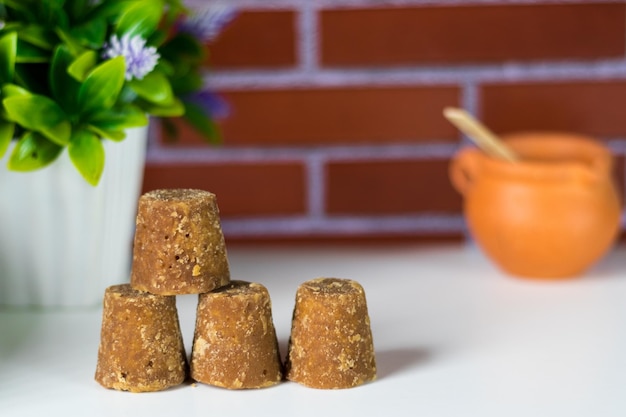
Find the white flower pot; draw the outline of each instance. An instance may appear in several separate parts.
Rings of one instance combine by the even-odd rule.
[[[83,179],[72,164],[66,150],[52,165],[36,172],[17,173],[0,166],[0,306],[78,307],[96,305],[101,302],[106,287],[117,283],[128,282],[132,252],[132,242],[137,203],[142,183],[148,128],[128,129],[126,140],[119,143],[105,141],[106,160],[104,173],[98,186],[93,188]],[[1,162],[6,163],[7,156]]]

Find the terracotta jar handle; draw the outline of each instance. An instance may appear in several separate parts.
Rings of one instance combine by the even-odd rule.
[[[479,155],[479,151],[473,148],[466,148],[459,151],[452,160],[449,169],[449,175],[453,186],[458,192],[465,196],[471,187],[478,173]]]

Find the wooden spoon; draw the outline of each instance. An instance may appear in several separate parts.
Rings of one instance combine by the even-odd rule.
[[[484,151],[491,156],[511,162],[519,161],[519,158],[503,141],[480,122],[463,109],[447,107],[443,111],[444,117],[472,140]]]

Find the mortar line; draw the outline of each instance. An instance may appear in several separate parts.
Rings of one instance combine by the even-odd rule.
[[[463,83],[462,94],[462,103],[464,108],[471,114],[480,119],[481,119],[480,93],[476,81],[469,80]],[[464,218],[463,217],[462,233],[465,242],[473,242],[473,237],[468,229]],[[460,144],[463,146],[469,146],[472,142],[463,134],[461,134],[462,139]]]
[[[367,2],[362,0],[317,0],[319,5],[325,8],[367,8],[400,7],[422,7],[443,6],[447,7],[460,6],[479,6],[502,5],[511,6],[518,5],[581,4],[594,3],[587,0],[380,0]],[[624,0],[614,0],[602,1],[598,0],[597,3],[620,3]]]
[[[464,222],[461,215],[431,214],[425,213],[408,216],[397,215],[377,216],[369,216],[331,217],[320,219],[313,219],[302,216],[297,216],[282,218],[222,219],[222,226],[225,233],[232,236],[252,236],[259,235],[294,236],[303,233],[314,235],[349,235],[353,236],[386,233],[393,233],[399,235],[407,235],[427,232],[431,233],[462,232]]]
[[[340,69],[319,68],[311,72],[304,71],[300,68],[270,71],[266,70],[213,70],[205,78],[208,85],[215,89],[239,90],[248,89],[303,88],[341,88],[367,85],[372,87],[435,86],[449,86],[467,82],[482,83],[499,83],[504,84],[525,82],[600,81],[626,80],[626,58],[586,61],[558,61],[522,62],[502,64],[469,65],[463,64],[447,66],[423,66],[375,68],[359,67]]]
[[[312,219],[321,219],[324,217],[326,201],[326,162],[324,157],[318,152],[314,152],[306,159],[307,174],[306,183],[307,191],[307,209],[308,216]]]
[[[318,158],[325,161],[353,161],[392,160],[437,159],[448,158],[454,154],[458,148],[458,143],[449,143],[386,144],[382,145],[342,145],[312,148],[308,147],[280,147],[226,148],[202,147],[170,148],[159,145],[148,149],[147,160],[152,164],[187,163],[216,164],[256,162],[261,161],[270,163],[275,162],[306,161],[313,154]]]
[[[314,6],[311,2],[304,2],[298,6],[298,28],[297,32],[298,38],[296,44],[298,45],[299,67],[305,74],[314,74],[318,69],[318,56],[319,44],[317,25],[317,12]]]
[[[594,3],[594,0],[475,0],[378,0],[374,1],[354,0],[222,0],[222,2],[230,4],[238,8],[245,9],[264,10],[292,8],[315,1],[317,7],[324,8],[370,8],[393,7],[404,6],[404,7],[461,6],[519,5],[568,4],[577,4]],[[206,4],[206,0],[186,0],[185,3],[189,6],[197,6]],[[598,0],[597,3],[622,3],[624,0]]]

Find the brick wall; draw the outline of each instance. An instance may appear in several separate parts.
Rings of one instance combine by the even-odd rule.
[[[447,164],[464,139],[441,115],[442,108],[449,105],[464,107],[481,118],[498,133],[522,129],[569,130],[594,135],[607,142],[618,159],[616,175],[623,189],[626,146],[626,4],[621,1],[604,1],[316,0],[229,0],[241,10],[239,15],[212,45],[207,83],[225,97],[232,107],[232,115],[221,122],[225,142],[219,147],[206,146],[189,130],[173,144],[156,129],[149,146],[144,188],[175,187],[199,187],[217,193],[225,234],[229,240],[272,239],[288,240],[373,238],[454,239],[464,236],[460,196],[449,186]]]

